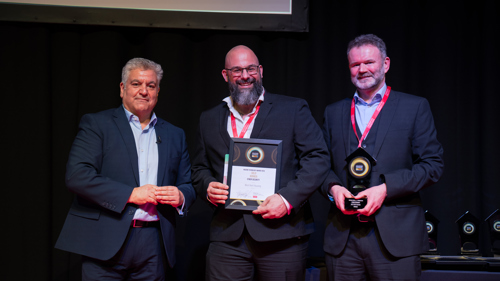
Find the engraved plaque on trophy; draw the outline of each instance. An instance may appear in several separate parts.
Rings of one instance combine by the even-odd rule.
[[[372,166],[376,165],[376,160],[365,150],[360,147],[350,155],[346,158],[348,173],[348,190],[355,196],[359,193],[369,188],[371,172],[372,172]],[[367,203],[367,199],[365,198],[358,199],[350,198],[345,198],[345,209],[350,210],[354,210],[361,209],[365,207]]]
[[[478,242],[479,238],[479,231],[480,221],[468,211],[456,221],[458,227],[460,240],[461,250],[461,255],[479,255],[479,246]]]
[[[500,210],[497,209],[489,216],[485,220],[488,224],[490,238],[491,244],[491,249],[492,253],[495,257],[499,257],[500,255]]]
[[[427,210],[426,209],[425,214],[426,226],[428,235],[429,247],[429,249],[426,254],[431,255],[439,255],[438,250],[437,244],[438,232],[438,225],[440,221],[432,214]]]

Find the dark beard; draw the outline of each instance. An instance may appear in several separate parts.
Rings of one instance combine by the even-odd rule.
[[[246,82],[253,82],[253,88],[240,90],[237,84],[232,82],[228,82],[229,86],[230,95],[235,103],[242,105],[251,105],[256,103],[260,96],[263,90],[262,81],[260,80],[257,81],[255,78],[251,77]],[[235,81],[238,82],[239,80]]]

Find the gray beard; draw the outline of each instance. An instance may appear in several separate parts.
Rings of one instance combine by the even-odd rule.
[[[260,81],[256,81],[253,85],[253,87],[249,89],[244,89],[240,90],[237,85],[237,84],[229,82],[229,87],[230,95],[235,103],[243,105],[250,105],[255,104],[258,100],[263,90],[262,82]]]
[[[358,77],[355,77],[352,81],[356,88],[360,89],[365,90],[372,88],[379,85],[382,80],[383,80],[384,76],[384,70],[383,65],[381,68],[377,70],[377,72],[372,75],[373,81],[372,81],[368,83],[362,83],[358,81]]]

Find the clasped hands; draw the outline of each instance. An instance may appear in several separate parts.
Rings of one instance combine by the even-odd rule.
[[[167,204],[172,206],[177,207],[183,204],[184,200],[184,196],[182,192],[175,186],[159,186],[148,184],[142,186],[134,188],[128,202],[133,203],[139,205],[150,203],[155,205],[160,204]]]
[[[275,219],[283,217],[287,212],[287,208],[281,196],[277,194],[273,194],[265,199],[263,203],[255,210],[251,213],[258,215],[260,214],[264,219]],[[210,202],[216,205],[219,204],[224,204],[228,198],[228,191],[229,187],[226,185],[219,182],[210,182],[210,183],[207,189],[207,196]]]
[[[359,193],[355,196],[350,193],[345,187],[338,185],[333,185],[330,190],[330,193],[333,197],[336,205],[339,210],[343,213],[347,215],[352,215],[359,214],[367,216],[370,216],[376,212],[382,205],[386,197],[387,193],[387,188],[385,183],[383,184],[371,187]],[[353,210],[345,210],[345,198],[352,198],[356,199],[367,198],[367,205],[363,209]]]

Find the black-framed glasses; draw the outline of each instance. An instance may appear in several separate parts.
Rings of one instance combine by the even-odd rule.
[[[245,68],[238,67],[234,67],[230,69],[226,69],[227,71],[231,71],[232,75],[235,76],[241,76],[244,70],[246,70],[249,75],[254,75],[258,73],[259,67],[260,66],[255,65],[251,65]]]

